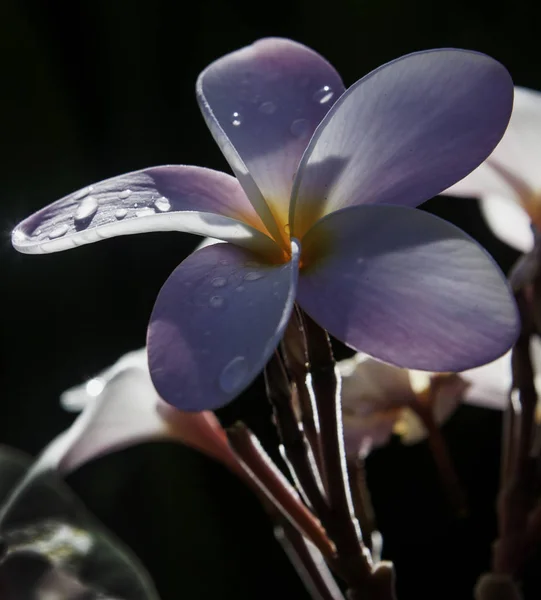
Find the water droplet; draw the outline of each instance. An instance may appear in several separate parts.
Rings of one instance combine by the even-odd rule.
[[[293,136],[299,138],[303,138],[308,136],[310,128],[310,124],[308,120],[301,118],[302,119],[297,119],[293,121],[290,127],[290,131]]]
[[[52,231],[48,234],[49,239],[57,239],[65,235],[69,229],[68,224],[64,224],[57,227]]]
[[[242,356],[237,356],[226,365],[219,377],[219,383],[222,390],[226,393],[234,393],[242,388],[246,381],[248,374],[249,374],[247,360]]]
[[[334,95],[334,93],[330,87],[326,85],[314,93],[313,100],[321,104],[325,104],[331,100]]]
[[[257,268],[261,266],[261,265],[259,262],[255,261],[246,261],[244,264],[245,267],[250,268]]]
[[[242,122],[240,115],[238,112],[234,112],[232,116],[232,121],[231,121],[233,126],[240,126]]]
[[[87,395],[92,397],[96,397],[100,395],[103,390],[105,386],[104,380],[100,378],[93,378],[88,380],[85,386],[85,390]]]
[[[284,225],[284,230],[287,235],[291,234],[290,233],[290,227],[289,223],[288,223]]]
[[[230,263],[226,260],[221,260],[219,261],[220,265],[225,266],[226,266]]]
[[[269,115],[274,113],[275,112],[277,107],[276,106],[273,101],[266,101],[261,104],[259,108],[260,112],[264,113]]]
[[[139,217],[143,217],[155,214],[155,212],[154,208],[150,207],[145,207],[141,209],[136,211],[136,216]]]
[[[363,257],[359,257],[358,259],[357,257],[356,263],[358,264],[362,264],[365,260],[365,258]]]
[[[155,199],[154,205],[155,209],[159,212],[166,212],[170,210],[171,208],[170,200],[165,197],[161,197],[156,200]]]
[[[96,213],[98,209],[98,203],[95,197],[89,196],[82,200],[75,213],[74,217],[74,221],[78,224],[87,224],[93,218]]]
[[[210,306],[214,308],[219,308],[223,306],[225,302],[223,297],[221,296],[212,296],[209,301]]]
[[[249,281],[255,281],[260,279],[264,277],[263,273],[254,271],[249,271],[251,272],[247,272],[244,276],[244,280]]]
[[[243,285],[239,285],[236,289],[235,291],[240,292],[241,292],[245,289]]]
[[[92,189],[92,187],[91,186],[82,189],[75,193],[72,198],[74,201],[78,201],[83,199],[84,198],[89,194]]]
[[[115,213],[115,218],[119,220],[124,218],[125,217],[126,217],[128,211],[125,209],[117,209]]]
[[[211,285],[216,288],[223,287],[227,284],[227,279],[224,277],[216,277],[211,281]]]
[[[124,199],[128,198],[131,194],[133,192],[129,189],[127,189],[122,191],[118,194],[118,195],[120,199]]]

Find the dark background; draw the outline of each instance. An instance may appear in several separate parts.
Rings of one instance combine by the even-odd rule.
[[[187,234],[159,233],[119,238],[53,255],[23,257],[10,248],[9,231],[19,220],[65,194],[99,180],[146,166],[175,163],[229,170],[198,112],[194,91],[195,77],[209,62],[262,36],[288,36],[315,48],[335,65],[347,86],[382,63],[409,52],[434,47],[460,47],[484,51],[505,63],[517,84],[541,90],[541,48],[535,2],[513,2],[501,10],[498,5],[464,0],[447,3],[362,0],[243,2],[200,1],[192,2],[94,0],[90,2],[47,0],[29,2],[2,0],[0,7],[0,98],[2,166],[0,270],[1,306],[0,442],[34,454],[73,419],[58,404],[59,393],[114,362],[122,353],[141,346],[155,296],[168,275],[199,241]],[[273,536],[272,529],[251,493],[218,465],[183,447],[147,444],[88,464],[68,480],[96,515],[132,547],[152,573],[163,600],[223,598],[308,598]],[[470,500],[471,516],[458,521],[448,512],[426,445],[404,449],[396,441],[368,459],[368,473],[379,523],[385,539],[385,556],[396,561],[399,598],[469,598],[476,576],[488,567],[495,526],[493,507],[497,483],[501,414],[463,406],[443,428]],[[424,207],[458,224],[483,243],[507,271],[517,255],[490,235],[474,201],[437,198]],[[242,417],[270,444],[274,440],[260,381],[220,416],[227,422]]]

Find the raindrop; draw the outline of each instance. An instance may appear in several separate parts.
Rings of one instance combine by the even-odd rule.
[[[155,212],[154,208],[150,207],[145,207],[135,212],[137,217],[143,217],[155,214]]]
[[[230,263],[226,260],[221,260],[219,261],[220,265],[226,266]]]
[[[259,262],[255,261],[246,261],[244,264],[245,267],[250,268],[257,268],[261,266],[261,265]]]
[[[131,194],[133,192],[129,189],[127,189],[122,191],[118,194],[118,195],[120,199],[124,199],[128,198]]]
[[[211,281],[211,285],[216,288],[223,287],[227,284],[227,279],[224,277],[216,277]]]
[[[240,115],[238,112],[234,112],[232,116],[232,121],[231,121],[233,126],[240,126],[242,122]]]
[[[171,208],[170,200],[165,197],[161,197],[156,200],[155,199],[154,205],[155,209],[159,212],[166,212],[170,210]]]
[[[75,202],[81,200],[87,196],[92,189],[92,187],[87,187],[80,190],[74,194],[72,198]]]
[[[247,360],[242,356],[237,356],[226,365],[219,377],[219,383],[222,390],[226,393],[234,393],[240,390],[246,382],[248,374],[249,374]]]
[[[209,301],[210,306],[214,308],[219,308],[223,306],[225,301],[224,302],[224,298],[221,296],[212,296]]]
[[[61,237],[65,235],[69,229],[68,224],[64,224],[57,227],[52,231],[48,234],[49,239],[56,239]]]
[[[275,112],[277,107],[276,106],[273,101],[266,101],[261,104],[259,108],[260,112],[264,113],[269,115],[274,113]]]
[[[128,211],[125,209],[117,209],[115,213],[115,218],[119,220],[124,218],[125,217],[126,217]]]
[[[236,288],[237,293],[238,292],[242,292],[244,290],[244,286],[240,285]]]
[[[330,87],[326,85],[314,93],[313,100],[321,104],[325,104],[331,100],[334,95],[334,93]]]
[[[264,276],[261,272],[251,271],[247,272],[244,276],[244,280],[249,281],[255,281],[260,279],[264,277]]]
[[[299,138],[307,137],[309,133],[310,127],[309,121],[306,119],[300,118],[302,119],[297,119],[293,121],[290,127],[290,131],[293,136]]]
[[[92,219],[96,213],[98,209],[98,203],[95,197],[89,196],[82,200],[75,213],[74,217],[74,221],[78,224],[87,223]]]

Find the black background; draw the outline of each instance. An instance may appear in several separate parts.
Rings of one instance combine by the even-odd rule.
[[[408,52],[435,47],[460,47],[484,51],[505,63],[517,84],[541,90],[541,48],[535,3],[515,2],[506,6],[462,0],[449,3],[342,0],[321,3],[296,0],[247,2],[139,0],[48,1],[22,2],[3,0],[0,6],[0,103],[2,167],[0,214],[1,323],[0,442],[35,454],[73,419],[58,406],[59,393],[112,363],[121,354],[142,345],[154,297],[169,274],[199,241],[185,234],[159,233],[119,238],[53,255],[23,257],[10,248],[9,231],[18,221],[44,205],[76,189],[117,174],[158,164],[194,164],[229,171],[199,114],[194,92],[195,77],[211,60],[269,34],[290,37],[313,47],[334,64],[348,85],[382,63]],[[68,479],[90,508],[139,554],[153,576],[163,599],[308,597],[273,537],[272,529],[252,495],[224,469],[192,451],[173,445],[148,444],[88,464]],[[399,598],[469,598],[476,576],[488,567],[495,526],[493,506],[497,480],[501,414],[463,406],[443,428],[470,500],[471,516],[458,522],[448,511],[426,445],[404,449],[396,441],[368,459],[368,472],[379,523],[385,539],[385,555],[396,562]],[[474,201],[438,197],[423,207],[457,223],[484,244],[507,271],[517,255],[491,236]],[[274,439],[260,382],[221,415],[226,422],[242,417],[271,445]]]

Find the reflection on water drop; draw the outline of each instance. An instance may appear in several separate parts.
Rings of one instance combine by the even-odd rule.
[[[211,281],[211,285],[216,288],[223,287],[227,284],[227,279],[224,277],[216,277]]]
[[[297,119],[293,121],[290,127],[290,131],[293,136],[298,138],[302,138],[307,137],[309,133],[310,127],[309,120],[300,118],[302,119]]]
[[[74,194],[72,198],[74,201],[78,201],[83,199],[84,198],[89,194],[92,189],[92,187],[87,187],[80,190]]]
[[[155,212],[154,208],[150,207],[145,207],[141,209],[136,211],[136,216],[139,217],[143,217],[155,214]]]
[[[100,378],[93,378],[88,380],[85,386],[85,390],[87,395],[91,397],[96,397],[100,395],[103,390],[105,386],[105,381]]]
[[[314,93],[313,100],[321,104],[325,104],[331,100],[334,95],[334,93],[330,87],[326,85]]]
[[[171,209],[171,205],[169,199],[165,197],[161,197],[156,200],[155,199],[154,205],[155,209],[159,212],[166,212],[170,210]]]
[[[264,277],[263,273],[254,271],[249,271],[251,272],[247,272],[244,276],[244,280],[249,281],[255,281],[260,279]]]
[[[121,191],[118,195],[120,199],[124,199],[128,198],[131,194],[132,193],[130,189],[126,189],[126,190]]]
[[[260,112],[264,113],[269,115],[274,113],[275,112],[277,107],[276,106],[273,101],[266,101],[261,104],[259,108]]]
[[[242,122],[240,115],[238,112],[234,112],[232,116],[232,121],[231,121],[233,126],[240,126]]]
[[[223,306],[225,302],[223,297],[216,295],[218,296],[212,296],[209,301],[209,305],[214,308],[219,308]]]
[[[242,356],[237,356],[226,365],[219,377],[219,383],[222,390],[226,393],[234,393],[240,390],[245,384],[249,373],[247,360]]]
[[[69,228],[67,224],[64,224],[57,227],[52,231],[48,234],[49,239],[56,239],[61,237],[65,235],[67,232]]]
[[[124,218],[127,214],[128,211],[125,209],[117,209],[115,213],[115,218],[119,220]]]
[[[98,209],[98,203],[95,197],[89,196],[82,200],[75,213],[74,217],[74,221],[79,225],[85,223],[87,225],[96,213]]]

